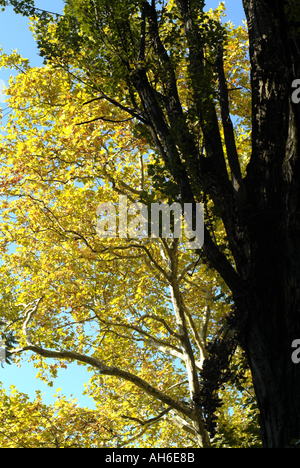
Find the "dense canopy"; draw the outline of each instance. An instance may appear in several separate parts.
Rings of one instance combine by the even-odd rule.
[[[43,412],[52,429],[43,423],[37,428],[34,421],[36,409],[41,407],[40,396],[32,403],[16,390],[2,401],[16,409],[2,421],[10,435],[3,439],[5,444],[41,446],[134,447],[260,447],[257,400],[264,446],[285,447],[298,437],[297,402],[298,371],[291,359],[291,344],[297,332],[298,264],[298,241],[294,234],[297,216],[298,173],[297,154],[298,111],[292,97],[291,85],[297,77],[298,20],[289,6],[282,10],[278,1],[243,2],[248,22],[250,45],[246,25],[237,27],[221,21],[224,5],[208,13],[202,0],[139,1],[66,0],[63,16],[36,9],[32,0],[0,2],[31,18],[31,27],[44,60],[44,67],[34,68],[15,52],[1,55],[1,65],[20,70],[7,89],[10,117],[1,134],[1,309],[2,335],[8,347],[9,358],[17,362],[29,358],[39,370],[39,376],[51,385],[58,368],[66,368],[71,360],[88,367],[92,375],[86,391],[93,397],[98,410],[81,409],[62,399],[54,408],[43,406]],[[128,209],[128,225],[138,227],[137,213],[142,204],[163,203],[202,204],[204,211],[204,242],[202,248],[189,249],[185,237],[138,237],[130,228],[124,237],[124,225],[118,220],[115,236],[99,237],[99,204],[108,203],[118,211]],[[32,437],[22,433],[14,419],[17,412],[27,411],[26,427],[32,427]]]

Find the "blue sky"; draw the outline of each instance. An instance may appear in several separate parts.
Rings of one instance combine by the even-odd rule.
[[[4,388],[9,389],[10,385],[15,385],[19,391],[26,393],[33,399],[35,396],[35,390],[41,390],[44,395],[43,399],[47,403],[54,403],[53,395],[58,387],[62,389],[61,393],[69,397],[73,395],[81,406],[94,407],[92,399],[82,395],[84,388],[84,383],[90,379],[91,374],[86,371],[84,367],[79,367],[76,363],[68,365],[67,369],[59,371],[57,379],[54,382],[54,386],[51,388],[41,381],[36,379],[37,370],[29,363],[24,363],[20,368],[15,365],[10,366],[5,363],[4,368],[0,368],[0,382],[2,382]],[[14,13],[10,6],[4,12],[0,12],[0,45],[5,53],[9,53],[11,49],[16,50],[24,57],[29,58],[31,66],[42,66],[42,59],[39,57],[37,48],[31,32],[28,28],[28,20]],[[242,5],[242,0],[229,0],[225,2],[227,10],[227,16],[226,20],[230,20],[236,25],[242,24],[244,17],[244,13]],[[36,7],[61,13],[63,8],[64,2],[61,0],[35,0]],[[14,72],[4,69],[0,69],[0,90]],[[215,8],[219,5],[219,0],[206,0],[206,9]],[[0,105],[4,109],[3,99],[0,93]]]

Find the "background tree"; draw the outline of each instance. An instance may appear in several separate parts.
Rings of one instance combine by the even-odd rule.
[[[226,234],[224,247],[215,239],[207,219],[203,252],[207,260],[223,279],[232,293],[236,311],[227,324],[234,331],[246,353],[251,370],[260,413],[262,436],[265,447],[287,447],[293,438],[299,439],[300,406],[298,393],[299,369],[291,360],[291,344],[299,335],[299,199],[298,137],[299,127],[299,109],[291,99],[291,85],[299,76],[299,15],[295,15],[295,2],[262,0],[255,2],[243,1],[248,24],[251,74],[252,124],[251,154],[245,175],[230,117],[230,103],[224,65],[223,50],[226,46],[226,36],[218,20],[209,17],[203,12],[204,2],[196,0],[179,0],[167,2],[161,10],[155,2],[116,2],[66,0],[65,14],[50,24],[42,14],[38,27],[39,47],[48,62],[73,74],[80,73],[91,99],[104,100],[125,112],[142,127],[149,129],[156,152],[156,162],[151,169],[156,185],[169,200],[195,202],[209,198],[213,203],[216,216],[221,216]],[[225,365],[233,348],[228,341],[215,348],[214,354],[220,353]],[[12,2],[21,8],[33,2]],[[185,86],[179,87],[183,75]],[[212,379],[205,373],[207,382]]]

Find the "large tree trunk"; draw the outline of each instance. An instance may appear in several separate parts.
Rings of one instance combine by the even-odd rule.
[[[247,302],[247,318],[243,333],[244,344],[251,369],[260,412],[261,429],[264,447],[285,447],[295,438],[300,439],[300,367],[292,361],[292,341],[300,337],[300,184],[299,135],[300,128],[299,107],[291,101],[293,79],[300,78],[299,39],[293,31],[293,26],[298,27],[296,19],[288,16],[284,9],[284,1],[243,0],[249,28],[253,113],[252,154],[245,181],[249,204],[244,209],[245,218],[243,229],[247,236],[250,247],[247,262],[237,265],[238,272],[250,286],[247,300],[237,300],[238,307],[244,310]]]
[[[289,330],[285,318],[284,309],[267,307],[264,311],[255,309],[250,321],[247,342],[247,351],[260,412],[260,425],[264,448],[285,448],[295,439],[299,439],[300,429],[300,398],[299,394],[300,370],[291,360],[291,346],[293,331]]]

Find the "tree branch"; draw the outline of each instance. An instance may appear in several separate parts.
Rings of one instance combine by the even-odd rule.
[[[104,363],[95,358],[72,351],[53,351],[34,345],[28,345],[10,352],[15,354],[19,354],[27,351],[31,351],[43,357],[58,359],[66,359],[85,363],[90,365],[98,370],[100,374],[107,375],[122,379],[132,383],[150,396],[157,399],[162,402],[184,414],[188,417],[192,417],[192,410],[188,405],[175,400],[167,395],[136,375],[118,368],[105,365]]]
[[[178,339],[179,339],[179,335],[170,328],[164,319],[153,314],[146,314],[141,317],[140,317],[139,321],[141,321],[145,319],[145,318],[149,318],[153,320],[157,321],[163,324],[166,329],[170,334],[172,336]]]
[[[188,424],[188,422],[181,418],[177,415],[173,413],[172,415],[173,417],[169,420],[174,424],[181,429],[196,437],[196,432],[194,428],[192,426]]]
[[[157,399],[172,408],[175,409],[189,417],[193,416],[193,411],[187,404],[179,402],[153,386],[138,376],[129,372],[116,367],[107,366],[101,361],[92,357],[72,351],[54,351],[35,345],[32,341],[28,331],[28,326],[32,317],[37,311],[42,298],[41,298],[28,305],[29,309],[25,309],[26,318],[23,325],[23,331],[27,346],[11,351],[13,354],[19,354],[27,351],[31,351],[43,357],[49,358],[73,360],[86,363],[97,369],[103,375],[107,375],[122,379],[132,383],[150,396]]]
[[[194,19],[195,14],[192,10],[192,3],[188,0],[175,0],[182,17],[185,34],[189,51],[189,61],[194,100],[199,118],[204,137],[206,153],[207,157],[211,158],[214,162],[214,170],[226,181],[228,177],[223,149],[216,111],[213,101],[209,96],[211,82],[204,83],[203,80],[208,80],[205,76],[205,68],[203,48],[201,41],[201,35],[199,28]]]
[[[114,327],[121,327],[138,332],[140,335],[144,336],[149,340],[147,341],[155,342],[160,346],[167,347],[171,348],[178,352],[181,351],[177,347],[165,341],[152,336],[151,334],[143,330],[141,327],[124,323],[111,322],[103,319],[97,315],[98,320],[105,325],[108,325]],[[170,330],[170,332],[174,337],[178,338],[178,335],[175,333],[168,327],[168,330]],[[167,327],[166,323],[165,326]]]
[[[176,347],[164,346],[158,344],[158,343],[149,340],[150,345],[151,344],[162,352],[170,355],[181,360],[184,364],[186,362],[183,353],[179,350],[174,348]],[[202,363],[199,361],[195,360],[195,365],[200,372],[202,369]],[[186,381],[189,383],[189,380]]]
[[[207,335],[208,325],[210,317],[210,305],[209,303],[211,299],[212,291],[212,286],[209,286],[206,291],[205,305],[202,320],[200,331],[200,337],[201,341],[203,344],[204,350],[205,350]],[[202,358],[203,361],[206,355],[206,352],[204,351]]]
[[[233,125],[230,116],[229,107],[228,90],[224,72],[223,57],[223,47],[219,45],[216,63],[219,82],[219,99],[221,110],[222,121],[224,132],[227,155],[232,175],[232,181],[238,203],[242,205],[246,197],[245,187],[242,179],[242,175],[236,146]]]
[[[114,120],[108,119],[102,116],[103,117],[98,117],[91,120],[82,122],[81,123],[77,123],[74,125],[78,126],[86,124],[95,122],[96,121],[101,120],[106,122],[115,123],[122,123],[133,120],[134,117],[131,117],[127,119],[119,120]]]
[[[163,411],[157,416],[149,419],[150,420],[144,421],[143,421],[137,418],[131,417],[125,415],[121,415],[122,418],[124,419],[128,419],[136,422],[142,426],[149,426],[158,422],[168,413],[173,410],[171,409],[173,408],[168,408]]]

